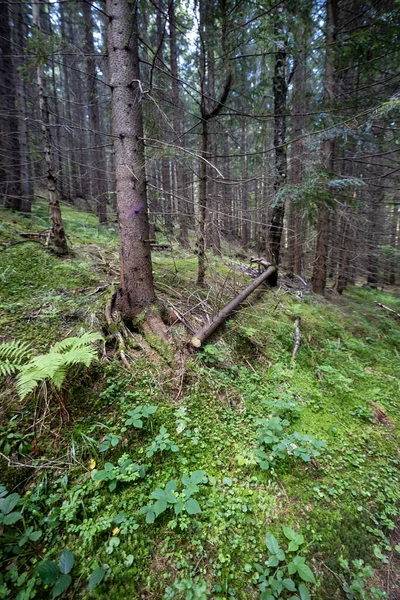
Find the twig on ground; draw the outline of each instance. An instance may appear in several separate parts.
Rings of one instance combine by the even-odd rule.
[[[398,313],[394,310],[388,307],[383,304],[376,301],[375,302],[376,304],[382,308],[394,314],[399,318],[400,318],[400,313]]]

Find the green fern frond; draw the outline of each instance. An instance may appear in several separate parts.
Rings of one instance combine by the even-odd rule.
[[[72,349],[62,355],[64,360],[64,364],[67,365],[83,363],[87,367],[89,367],[92,361],[96,358],[97,354],[95,349],[90,347],[81,347]]]
[[[16,385],[19,396],[23,399],[36,388],[41,381],[48,379],[53,385],[59,389],[61,388],[67,375],[68,369],[71,365],[77,365],[82,364],[88,367],[97,356],[97,350],[89,344],[103,338],[97,333],[92,333],[88,332],[80,337],[74,337],[68,338],[57,343],[51,348],[49,353],[32,358],[28,363],[20,368],[20,372],[17,378]]]
[[[28,343],[17,340],[13,340],[13,341],[0,344],[0,376],[11,375],[20,369],[23,362],[32,356],[32,351]]]
[[[51,352],[58,352],[66,350],[70,350],[84,347],[101,339],[103,339],[101,335],[95,332],[85,332],[82,336],[78,337],[70,337],[58,342],[51,347]]]

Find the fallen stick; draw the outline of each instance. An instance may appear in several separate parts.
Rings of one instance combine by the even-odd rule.
[[[381,307],[390,312],[395,314],[398,318],[400,318],[400,314],[395,311],[392,309],[388,307],[383,304],[376,301],[375,302],[376,304]]]
[[[292,359],[295,359],[297,353],[300,346],[301,341],[300,328],[300,324],[301,318],[297,317],[295,321],[295,343],[292,354]]]
[[[190,343],[196,348],[200,348],[202,344],[228,317],[251,293],[265,281],[275,274],[275,278],[277,270],[275,266],[269,266],[267,270],[262,273],[257,279],[230,302],[213,318],[211,322],[198,331],[196,333],[192,338]]]

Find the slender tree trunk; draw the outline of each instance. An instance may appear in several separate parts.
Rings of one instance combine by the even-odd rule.
[[[287,91],[288,87],[286,74],[287,62],[287,53],[286,48],[282,48],[284,44],[282,40],[283,28],[282,19],[281,15],[276,15],[274,29],[275,36],[279,44],[278,50],[275,55],[275,60],[273,84],[274,106],[274,122],[275,172],[274,191],[275,195],[274,204],[271,211],[271,217],[269,239],[269,254],[270,258],[275,264],[279,264],[285,207],[284,201],[277,199],[277,195],[282,187],[287,182],[287,160],[286,137],[286,111]],[[277,10],[282,11],[282,7]]]
[[[180,103],[179,90],[179,74],[177,56],[177,37],[175,7],[175,0],[169,0],[168,8],[170,39],[170,64],[172,81],[173,122],[176,142],[180,145],[184,144],[182,137],[184,114]],[[181,162],[177,161],[175,166],[176,168],[176,187],[178,208],[179,234],[179,242],[185,248],[189,246],[188,233],[188,220],[187,216],[188,212],[187,197],[186,188],[183,183],[184,175]]]
[[[125,0],[106,0],[106,11],[109,16],[108,35],[109,70],[112,95],[112,133],[114,137],[116,176],[116,189],[120,237],[120,258],[121,286],[115,297],[115,307],[125,320],[132,320],[140,313],[147,310],[156,300],[154,289],[149,237],[149,228],[146,193],[145,160],[143,136],[142,93],[140,82],[137,23],[137,3],[129,3]]]
[[[21,212],[30,213],[33,194],[32,185],[29,166],[30,162],[29,141],[27,122],[26,90],[24,81],[21,74],[21,69],[24,64],[25,45],[24,40],[26,35],[24,23],[24,15],[21,3],[13,6],[14,14],[14,28],[16,52],[17,56],[15,60],[16,70],[16,95],[19,124],[18,130],[19,134],[20,162],[21,198],[20,208]]]
[[[92,160],[92,170],[94,182],[93,191],[95,197],[97,209],[97,213],[100,225],[107,225],[107,190],[105,168],[105,160],[103,147],[103,137],[101,132],[100,115],[97,94],[95,51],[93,32],[94,28],[91,5],[85,2],[82,5],[84,18],[85,32],[86,67],[88,78],[88,103],[89,125],[91,130],[92,144],[95,147],[91,150]]]
[[[321,207],[318,215],[317,234],[316,246],[312,277],[312,288],[315,293],[323,294],[326,286],[326,279],[328,252],[329,212],[327,207]],[[335,97],[334,92],[335,77],[333,57],[332,55],[336,34],[337,10],[337,0],[326,0],[326,53],[325,76],[324,80],[325,88],[325,99],[330,102],[333,102]],[[322,151],[324,158],[325,168],[330,175],[333,171],[334,149],[334,139],[328,139],[323,144]]]
[[[49,193],[50,209],[50,213],[52,224],[52,232],[54,239],[54,243],[58,252],[63,255],[68,252],[67,242],[63,226],[59,201],[59,195],[57,185],[57,180],[53,170],[52,159],[52,144],[49,123],[49,118],[45,93],[44,82],[43,65],[39,63],[37,66],[36,75],[39,99],[39,106],[41,118],[41,125],[43,137],[46,170],[47,188]],[[37,42],[40,43],[41,35],[40,12],[40,3],[36,1],[32,3],[32,12],[34,29],[37,37]]]

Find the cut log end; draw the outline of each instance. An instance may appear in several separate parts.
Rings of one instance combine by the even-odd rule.
[[[195,336],[193,336],[191,340],[191,344],[196,348],[200,348],[202,343],[200,339]]]

